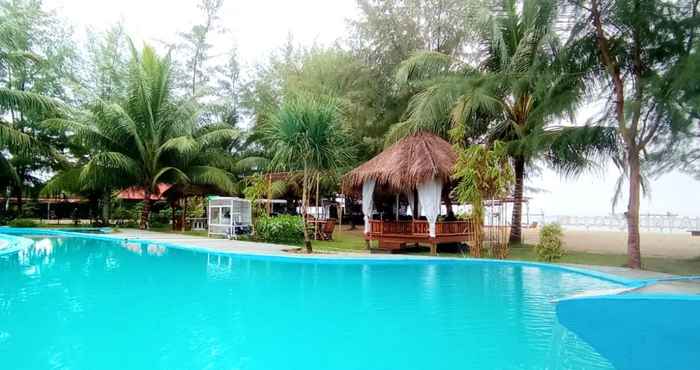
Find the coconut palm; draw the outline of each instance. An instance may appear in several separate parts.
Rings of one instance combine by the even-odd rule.
[[[524,183],[527,168],[531,168],[540,160],[544,160],[552,167],[568,175],[575,175],[602,156],[610,153],[616,145],[612,130],[600,127],[580,126],[557,126],[554,122],[573,118],[573,113],[584,97],[584,84],[576,61],[570,60],[566,52],[559,49],[559,41],[552,29],[555,12],[551,1],[541,0],[524,0],[520,11],[515,0],[503,0],[500,10],[487,17],[480,34],[483,59],[475,66],[444,54],[433,52],[418,53],[402,63],[397,72],[397,78],[400,83],[418,91],[409,104],[406,120],[393,128],[389,134],[389,140],[420,130],[428,130],[449,138],[454,142],[463,145],[484,141],[503,141],[513,164],[515,177],[513,214],[510,241],[519,243],[521,239],[521,219]]]
[[[61,104],[53,99],[32,93],[5,88],[0,88],[0,108],[5,111],[10,112],[6,117],[10,117],[10,122],[0,116],[0,179],[1,177],[0,186],[12,185],[17,186],[21,186],[21,180],[11,163],[7,154],[10,153],[28,153],[31,149],[49,152],[48,147],[37,141],[30,135],[16,128],[12,119],[17,112],[41,112],[46,113],[57,112],[60,110]]]
[[[112,187],[136,186],[144,189],[144,205],[141,217],[140,228],[147,228],[152,203],[151,195],[155,193],[158,184],[182,182],[213,185],[225,190],[234,190],[234,185],[224,165],[226,158],[215,151],[217,145],[233,139],[238,135],[238,131],[225,125],[196,126],[197,113],[192,102],[178,100],[173,96],[170,55],[159,57],[151,47],[145,45],[140,53],[132,46],[132,59],[130,63],[127,95],[121,104],[98,101],[82,120],[51,119],[46,122],[47,126],[72,132],[77,138],[96,149],[79,169],[80,188],[85,189]]]
[[[303,172],[302,187],[302,211],[305,221],[306,218],[312,184],[319,174],[337,171],[352,160],[352,148],[349,144],[349,136],[340,124],[339,115],[336,104],[328,100],[324,100],[307,97],[295,97],[285,102],[265,129],[266,133],[266,140],[274,156],[272,160],[272,168]],[[308,253],[312,253],[312,248],[308,230],[304,227],[305,248]]]

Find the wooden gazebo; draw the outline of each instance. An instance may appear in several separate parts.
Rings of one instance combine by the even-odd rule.
[[[372,159],[346,174],[343,179],[344,192],[362,194],[362,206],[365,222],[364,234],[369,246],[372,240],[378,240],[380,249],[391,251],[418,244],[430,245],[432,254],[436,254],[438,244],[472,241],[474,237],[474,221],[455,220],[445,221],[439,219],[443,201],[449,202],[450,182],[457,156],[450,144],[438,136],[428,133],[421,132],[412,135],[396,143]],[[393,195],[395,202],[395,210],[390,217],[384,217],[384,212],[375,215],[375,199],[386,198],[387,194]],[[399,210],[401,201],[411,209],[409,219],[399,217]]]

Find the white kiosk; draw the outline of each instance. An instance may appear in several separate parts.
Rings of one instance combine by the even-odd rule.
[[[234,238],[238,235],[250,231],[252,220],[252,213],[251,202],[245,199],[234,197],[228,197],[210,196],[208,199],[208,236],[219,235],[229,238]]]

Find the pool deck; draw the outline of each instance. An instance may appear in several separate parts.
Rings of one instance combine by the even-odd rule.
[[[118,233],[106,235],[120,239],[127,239],[131,241],[145,240],[178,245],[195,249],[203,249],[218,252],[240,253],[260,255],[290,256],[289,249],[294,249],[298,247],[276,244],[211,238],[131,229],[123,229]],[[620,267],[572,264],[561,264],[568,267],[581,268],[630,279],[660,279],[669,278],[674,275],[657,272],[631,269]],[[372,258],[395,259],[419,259],[442,258],[440,257],[416,256],[401,254],[374,254],[358,252],[339,252],[308,255],[304,254],[292,254],[296,257],[333,258]]]

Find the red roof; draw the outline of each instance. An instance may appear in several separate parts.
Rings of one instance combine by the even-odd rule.
[[[117,196],[119,199],[128,200],[144,200],[144,196],[145,192],[143,187],[136,186],[132,186],[121,191]],[[172,184],[159,183],[157,186],[156,192],[150,195],[150,199],[155,201],[163,199],[162,194],[173,186]]]

